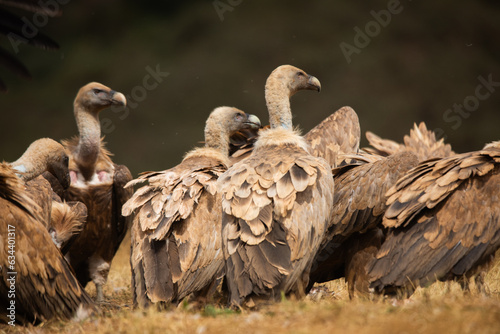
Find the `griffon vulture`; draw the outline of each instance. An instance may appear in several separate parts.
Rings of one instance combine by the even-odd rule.
[[[22,175],[26,180],[50,168],[49,165],[57,165],[68,174],[68,167],[61,160],[65,150],[52,150],[54,143],[62,147],[56,142],[43,139],[32,144],[21,159],[11,165],[4,163],[0,164],[0,234],[2,238],[0,242],[0,306],[5,312],[0,312],[0,321],[8,323],[34,323],[56,317],[70,318],[81,305],[88,310],[92,308],[92,301],[78,282],[71,268],[59,250],[52,241],[47,229],[50,206],[39,206],[32,198],[31,189],[26,189],[26,184],[17,176]],[[42,143],[49,144],[45,147]]]
[[[500,246],[500,203],[498,196],[500,185],[500,141],[486,145],[482,150],[457,155],[442,159],[435,159],[420,163],[397,182],[388,192],[388,205],[383,222],[384,226],[390,229],[387,237],[374,259],[367,267],[371,286],[376,292],[389,294],[401,291],[407,295],[411,294],[416,286],[425,286],[437,280],[446,280],[459,279],[467,289],[468,279],[475,276],[476,282],[480,285],[484,271],[492,261],[495,252]]]
[[[99,113],[104,109],[113,105],[126,105],[126,100],[123,94],[116,92],[101,84],[93,82],[81,87],[74,101],[74,113],[80,135],[69,140],[62,141],[70,159],[69,165],[71,180],[71,185],[63,197],[68,201],[80,201],[86,205],[88,214],[86,223],[81,232],[74,241],[66,255],[75,271],[78,279],[84,287],[91,279],[96,286],[97,295],[95,300],[102,301],[103,297],[102,287],[106,282],[112,260],[129,227],[130,219],[124,218],[121,214],[122,205],[129,199],[132,194],[133,190],[123,188],[126,183],[132,179],[130,172],[126,166],[114,164],[110,158],[110,153],[105,149],[101,140]]]
[[[400,144],[390,140],[381,138],[369,131],[366,132],[366,137],[372,147],[365,148],[365,151],[375,154],[386,156],[400,152],[406,151],[414,153],[421,162],[433,158],[442,158],[451,156],[455,154],[452,150],[450,145],[444,143],[444,139],[436,140],[436,136],[434,132],[428,129],[423,121],[418,126],[414,123],[414,128],[410,131],[410,135],[404,135],[404,144]]]
[[[133,297],[135,306],[145,307],[152,303],[177,303],[190,294],[204,295],[222,274],[224,263],[221,247],[221,199],[216,192],[216,183],[219,176],[226,171],[229,164],[229,140],[232,133],[248,128],[260,128],[260,121],[256,116],[246,114],[239,109],[228,107],[219,107],[212,112],[207,120],[205,130],[205,147],[195,149],[187,153],[182,162],[173,168],[159,172],[149,172],[128,183],[126,187],[146,181],[150,184],[141,187],[123,207],[123,214],[127,216],[135,212],[135,217],[132,230],[132,252],[131,256]]]
[[[269,113],[270,129],[260,132],[252,153],[249,157],[235,164],[218,179],[218,187],[222,195],[222,243],[226,265],[226,277],[230,294],[230,304],[237,307],[244,306],[251,307],[257,298],[270,299],[279,299],[282,292],[301,296],[308,282],[309,271],[313,257],[318,249],[330,215],[333,201],[333,179],[330,166],[324,159],[315,157],[309,153],[310,147],[292,126],[292,117],[289,98],[300,90],[320,90],[320,83],[316,78],[293,66],[283,65],[274,70],[267,80],[265,90],[266,101]]]

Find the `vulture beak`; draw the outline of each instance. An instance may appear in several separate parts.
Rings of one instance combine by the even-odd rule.
[[[59,182],[63,188],[65,190],[69,188],[71,182],[70,179],[70,175],[67,166],[61,166],[57,165],[59,166],[50,166],[48,170],[50,174],[52,174]]]
[[[247,125],[251,128],[253,129],[257,129],[261,127],[261,123],[259,118],[256,116],[252,114],[246,114],[247,116],[247,121],[244,123]]]
[[[109,94],[110,94],[110,100],[112,104],[126,106],[127,102],[125,97],[122,93],[111,90]]]
[[[317,90],[319,93],[321,90],[321,86],[320,82],[316,77],[309,75],[307,85],[307,89],[312,90]]]

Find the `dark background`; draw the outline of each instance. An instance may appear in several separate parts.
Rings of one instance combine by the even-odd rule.
[[[431,129],[435,129],[459,152],[480,149],[485,143],[498,139],[500,86],[473,106],[480,76],[500,83],[500,3],[496,1],[451,1],[431,2],[402,0],[385,28],[375,23],[372,11],[386,10],[391,1],[302,1],[224,0],[214,3],[232,9],[218,14],[213,1],[73,1],[62,6],[63,15],[49,20],[40,30],[55,39],[62,47],[57,51],[46,51],[23,45],[17,55],[34,75],[32,80],[23,80],[1,67],[0,74],[9,87],[9,92],[0,96],[0,159],[11,161],[16,159],[32,141],[41,137],[50,137],[59,140],[78,134],[71,107],[78,88],[91,81],[98,81],[129,96],[135,92],[128,109],[111,109],[101,112],[101,119],[108,119],[104,133],[115,162],[128,165],[135,177],[141,171],[166,169],[180,162],[183,154],[203,140],[204,123],[211,109],[223,105],[234,106],[259,116],[264,124],[269,123],[264,98],[264,82],[272,70],[282,64],[292,64],[317,77],[322,82],[322,93],[302,92],[292,98],[293,121],[304,133],[340,107],[347,105],[353,107],[359,115],[365,145],[364,131],[369,130],[383,137],[400,141],[415,122],[425,121]],[[355,46],[356,27],[365,32],[366,24],[374,30],[368,44],[351,55],[349,64],[341,49],[341,42]],[[156,88],[148,91],[141,88],[148,67],[170,73]],[[465,101],[472,104],[466,117],[447,110]],[[0,44],[9,50],[9,42],[3,37]],[[33,13],[20,12],[30,20]],[[484,88],[480,88],[481,95],[489,92]]]

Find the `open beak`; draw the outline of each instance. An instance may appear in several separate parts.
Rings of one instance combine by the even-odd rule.
[[[118,92],[111,90],[113,91],[110,91],[111,100],[112,104],[126,106],[127,102],[125,97],[122,93]]]
[[[312,90],[317,90],[319,93],[321,90],[321,84],[319,80],[316,77],[309,75],[307,85],[307,89]]]
[[[247,121],[244,123],[247,125],[251,128],[256,129],[261,128],[261,124],[260,119],[256,116],[252,114],[246,114],[247,116]]]

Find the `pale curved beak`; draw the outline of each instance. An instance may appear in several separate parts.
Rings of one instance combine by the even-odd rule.
[[[247,125],[251,128],[257,129],[261,127],[261,123],[260,119],[256,116],[252,114],[247,114],[247,121],[244,123]]]
[[[321,90],[321,84],[319,80],[315,77],[311,75],[309,75],[308,84],[307,82],[308,88],[308,89],[313,90],[317,90],[319,93]]]
[[[113,104],[126,106],[127,102],[125,97],[122,93],[114,91],[111,91],[110,93],[111,97],[111,101]]]

